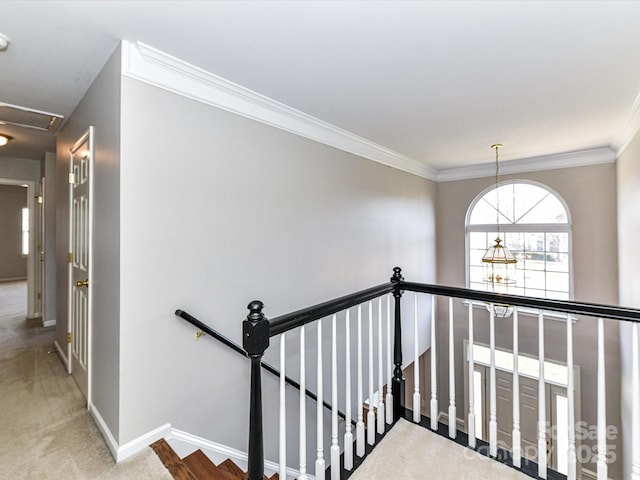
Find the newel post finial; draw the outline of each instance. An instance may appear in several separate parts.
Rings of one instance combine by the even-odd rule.
[[[397,283],[404,280],[404,278],[402,275],[402,270],[401,268],[397,266],[393,268],[393,272],[394,272],[390,280],[393,283]]]
[[[262,312],[264,305],[261,301],[255,300],[248,304],[249,313],[243,323],[243,346],[251,361],[250,413],[249,426],[248,467],[248,480],[262,480],[264,476],[264,455],[261,386],[261,359],[269,344],[269,322]]]

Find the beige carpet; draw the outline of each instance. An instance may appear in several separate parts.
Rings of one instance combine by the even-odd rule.
[[[42,328],[39,320],[26,320],[26,282],[0,283],[0,479],[172,479],[170,475],[150,447],[125,462],[116,465],[86,408],[86,404],[72,377],[67,374],[53,346],[54,327]]]
[[[426,429],[401,419],[385,437],[350,478],[350,480],[425,480],[429,479],[448,480],[483,480],[487,479],[516,480],[530,479],[531,478],[509,467],[461,446]]]

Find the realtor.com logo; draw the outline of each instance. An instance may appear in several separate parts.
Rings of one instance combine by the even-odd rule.
[[[589,463],[596,462],[598,458],[597,441],[598,435],[597,426],[591,425],[584,421],[578,421],[575,427],[575,447],[576,461],[580,463]],[[551,426],[547,421],[545,430],[547,434],[547,464],[551,462],[551,455],[560,443],[567,444],[568,440],[565,428],[560,435],[557,425]],[[612,442],[618,438],[618,428],[613,425],[608,425],[605,430],[605,437],[607,441],[605,449],[605,462],[610,463],[616,462],[616,445]],[[538,446],[524,443],[521,447],[521,456],[536,461],[539,457]],[[497,460],[504,461],[511,456],[511,446],[500,439],[497,443],[498,449]],[[476,448],[477,452],[490,457],[490,445],[481,445]],[[475,454],[473,450],[466,449],[465,458],[472,459]],[[537,442],[537,429],[535,442]]]

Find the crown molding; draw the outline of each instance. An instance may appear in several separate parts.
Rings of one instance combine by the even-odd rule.
[[[418,161],[323,121],[181,60],[140,42],[122,41],[122,75],[253,120],[379,163],[428,179],[436,180],[436,170]]]
[[[640,129],[640,92],[639,92],[613,144],[613,147],[619,157]]]
[[[615,162],[617,155],[610,147],[557,154],[500,162],[500,174],[515,174],[529,172],[603,164]],[[439,170],[437,176],[437,182],[443,182],[486,177],[495,175],[495,163],[486,163],[478,165]]]

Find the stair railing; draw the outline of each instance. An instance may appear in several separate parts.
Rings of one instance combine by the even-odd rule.
[[[394,333],[388,332],[387,343],[393,338],[393,377],[390,381],[391,393],[386,399],[386,409],[392,404],[391,422],[405,416],[405,382],[402,369],[401,298],[406,290],[416,294],[414,328],[416,346],[414,362],[415,383],[418,383],[418,294],[428,294],[431,298],[431,335],[432,341],[430,427],[443,434],[439,420],[436,366],[436,297],[449,298],[449,323],[448,365],[449,381],[448,436],[477,449],[476,436],[472,426],[474,422],[473,400],[469,402],[468,431],[462,441],[456,425],[455,384],[455,357],[453,337],[453,298],[461,299],[467,302],[469,313],[469,341],[473,347],[473,302],[480,302],[490,306],[490,349],[491,353],[490,418],[488,456],[498,459],[501,453],[497,447],[496,416],[495,306],[513,306],[514,348],[517,355],[518,341],[518,308],[526,307],[537,311],[539,348],[539,392],[543,394],[545,381],[544,320],[549,311],[563,314],[567,325],[567,366],[573,366],[572,315],[582,315],[598,319],[597,440],[597,479],[607,479],[606,414],[603,321],[608,318],[632,324],[632,383],[633,401],[631,424],[631,479],[640,480],[640,327],[640,310],[596,304],[509,295],[404,281],[400,268],[396,267],[390,282],[269,320],[263,315],[263,303],[255,300],[249,304],[249,313],[243,324],[243,346],[251,361],[251,373],[248,480],[262,480],[264,473],[260,360],[269,345],[270,338],[280,334],[281,369],[284,369],[286,332],[300,328],[301,386],[304,387],[305,325],[318,321],[318,398],[322,399],[322,319],[331,316],[332,340],[332,390],[331,479],[339,478],[339,467],[336,422],[337,392],[335,359],[336,353],[336,313],[345,312],[347,362],[351,357],[349,348],[350,309],[357,306],[358,326],[358,421],[356,425],[356,454],[361,457],[365,452],[358,441],[364,434],[361,410],[362,402],[362,347],[361,340],[362,306],[369,302],[369,404],[368,430],[376,429],[374,410],[384,415],[385,407],[380,400],[375,406],[371,394],[373,385],[372,366],[373,300],[378,299],[378,326],[382,332],[382,296],[387,296],[387,326],[390,320],[389,293],[394,299]],[[539,396],[538,443],[537,463],[521,458],[519,439],[519,414],[517,394],[518,364],[514,359],[513,453],[501,460],[536,478],[560,478],[548,469],[546,446],[546,421],[543,395]],[[573,368],[568,368],[569,421],[567,426],[569,439],[567,479],[576,479],[575,421],[573,409]],[[304,401],[300,401],[300,479],[306,479],[306,441]],[[286,478],[286,440],[282,439],[286,431],[281,418],[280,429],[280,478]],[[324,471],[321,418],[318,414],[318,454],[316,472]],[[352,467],[347,460],[353,453],[345,433],[344,454],[344,468]],[[281,376],[281,417],[284,412],[284,376]],[[416,385],[414,393],[414,408],[420,410],[419,390]],[[413,421],[421,421],[421,416],[414,412]],[[346,414],[349,421],[351,408],[347,403]],[[470,392],[474,391],[472,375],[470,375]],[[345,393],[350,399],[350,388],[347,384]],[[382,348],[379,344],[378,355],[382,356]],[[473,353],[469,361],[473,366]],[[367,444],[372,439],[368,433]]]
[[[246,352],[242,347],[208,325],[198,319],[184,310],[179,309],[175,311],[175,315],[179,317],[198,328],[200,330],[196,334],[196,340],[203,334],[208,335],[222,343],[234,351],[246,358],[248,357]],[[270,364],[265,362],[261,362],[261,367],[265,370],[277,377],[281,377],[281,372]],[[285,384],[290,386],[298,390],[301,388],[299,383],[288,376],[283,376]],[[304,389],[304,394],[316,402],[318,399],[316,394],[308,389]],[[332,406],[324,400],[323,405],[326,410],[331,410]],[[347,416],[342,411],[338,410],[338,416],[344,420]]]

